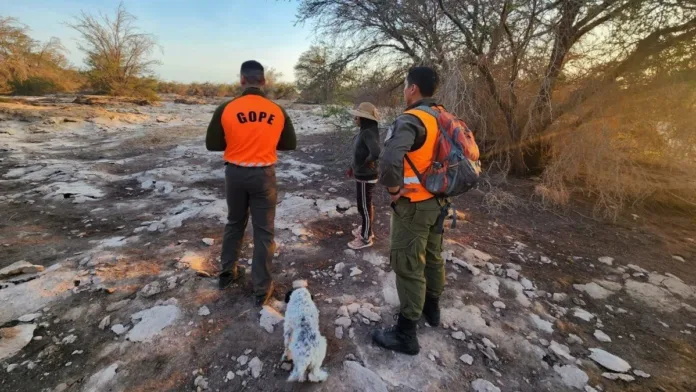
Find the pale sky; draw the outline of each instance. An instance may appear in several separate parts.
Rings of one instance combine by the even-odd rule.
[[[136,24],[144,31],[156,35],[163,50],[154,56],[163,63],[155,69],[161,80],[187,82],[236,82],[241,62],[251,59],[259,60],[266,68],[272,67],[283,73],[283,80],[294,81],[293,68],[301,53],[309,48],[312,39],[310,26],[294,26],[298,1],[264,0],[124,0],[125,8],[139,19]],[[59,38],[69,51],[67,55],[73,65],[83,67],[83,55],[77,48],[77,33],[64,24],[82,11],[96,14],[101,11],[111,13],[118,6],[119,0],[1,0],[0,16],[13,16],[31,29],[30,35],[35,39],[44,41],[54,36]]]

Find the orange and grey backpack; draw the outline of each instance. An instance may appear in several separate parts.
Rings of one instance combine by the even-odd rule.
[[[476,143],[472,132],[463,121],[447,111],[441,106],[430,107],[426,106],[420,106],[414,109],[423,111],[435,117],[438,125],[438,135],[435,144],[432,163],[423,173],[419,172],[411,160],[406,155],[406,160],[418,178],[422,186],[436,197],[445,198],[459,195],[464,193],[476,186],[481,172],[479,157],[479,149]]]

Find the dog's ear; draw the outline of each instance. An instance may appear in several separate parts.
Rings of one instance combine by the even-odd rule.
[[[294,290],[295,289],[292,289],[288,291],[285,296],[285,303],[289,303],[289,302],[291,295]]]

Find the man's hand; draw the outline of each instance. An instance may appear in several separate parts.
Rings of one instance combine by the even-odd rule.
[[[403,196],[407,194],[411,193],[415,190],[412,189],[395,187],[389,187],[388,190],[392,202],[395,202]]]

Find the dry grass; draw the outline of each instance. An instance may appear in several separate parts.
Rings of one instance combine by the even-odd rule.
[[[497,187],[493,187],[483,195],[483,207],[490,213],[499,213],[505,211],[511,211],[526,207],[524,201],[513,194]]]
[[[603,218],[616,219],[626,207],[640,207],[687,210],[693,211],[696,206],[696,164],[693,158],[696,153],[693,142],[694,135],[684,131],[694,127],[689,121],[696,121],[692,104],[683,100],[690,93],[679,90],[680,85],[668,85],[653,89],[641,94],[633,94],[617,91],[591,103],[578,115],[587,118],[579,127],[574,127],[570,121],[555,127],[552,141],[552,159],[543,176],[543,184],[537,187],[536,193],[542,197],[543,202],[558,205],[566,205],[573,193],[581,193],[594,199],[594,216]]]

